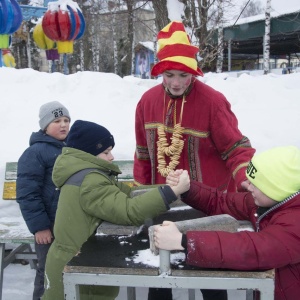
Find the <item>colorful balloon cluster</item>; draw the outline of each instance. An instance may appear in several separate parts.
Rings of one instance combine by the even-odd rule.
[[[21,9],[19,5],[16,1],[17,0],[0,0],[0,49],[5,49],[9,47],[10,41],[10,35],[17,31],[21,24],[23,19]]]
[[[42,25],[45,35],[50,39],[56,42],[57,44],[58,53],[73,53],[73,44],[74,40],[77,40],[82,37],[85,29],[85,21],[82,13],[77,3],[70,1],[61,0],[54,2],[48,2],[48,9],[44,16],[42,21]]]

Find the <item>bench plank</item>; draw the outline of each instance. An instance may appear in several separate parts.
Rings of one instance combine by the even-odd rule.
[[[3,200],[16,200],[16,181],[9,181],[11,182],[6,181],[5,183],[4,181],[3,192]]]
[[[6,217],[0,218],[0,243],[26,243],[33,244],[34,242],[34,237],[29,231],[23,218],[23,217],[19,216],[21,217]]]
[[[6,162],[5,179],[6,180],[16,180],[17,176],[17,162]]]
[[[121,180],[133,180],[133,160],[115,160],[117,161],[113,161],[113,163],[118,165],[122,173],[117,177]]]
[[[16,189],[17,167],[17,162],[6,162],[5,176],[5,180],[3,188],[3,200],[16,200]],[[129,186],[133,186],[133,160],[117,160],[113,161],[113,163],[118,165],[120,169],[123,173],[118,176],[119,181],[125,181]]]

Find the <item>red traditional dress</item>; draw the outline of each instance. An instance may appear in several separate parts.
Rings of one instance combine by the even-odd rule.
[[[136,184],[165,184],[165,178],[158,171],[157,147],[158,135],[157,131],[158,127],[163,125],[167,140],[170,144],[176,123],[180,123],[183,128],[182,137],[184,144],[176,169],[184,169],[188,171],[192,179],[222,190],[234,191],[241,188],[241,182],[246,179],[245,172],[247,166],[255,151],[251,146],[248,138],[242,135],[238,128],[238,121],[224,95],[198,80],[195,79],[186,95],[184,104],[182,97],[172,99],[165,90],[162,84],[152,88],[143,95],[136,108],[135,130],[136,136],[136,150],[134,160],[134,177]],[[170,158],[166,156],[166,164],[170,164]]]

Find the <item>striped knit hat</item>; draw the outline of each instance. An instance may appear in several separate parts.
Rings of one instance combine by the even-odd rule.
[[[198,69],[197,62],[195,56],[199,49],[191,44],[190,39],[185,30],[184,26],[182,22],[176,22],[174,21],[170,23],[159,32],[157,37],[158,47],[158,51],[157,56],[160,61],[154,65],[151,71],[151,76],[157,76],[167,70],[178,70],[186,72],[194,75],[198,75],[203,76],[203,73],[199,67]]]

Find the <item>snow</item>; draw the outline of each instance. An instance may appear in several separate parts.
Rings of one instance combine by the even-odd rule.
[[[53,12],[57,12],[60,10],[64,12],[68,12],[69,10],[68,6],[71,7],[74,11],[78,11],[77,10],[81,11],[81,10],[79,6],[76,2],[74,2],[71,0],[57,0],[59,1],[48,2],[48,10]]]
[[[158,256],[153,255],[153,254],[150,249],[145,249],[147,250],[140,250],[134,258],[133,256],[133,261],[136,263],[140,263],[151,266],[158,267],[159,267],[159,256],[157,255]],[[182,252],[174,252],[176,253],[171,253],[170,257],[170,261],[172,264],[179,265],[180,267],[180,262],[184,260],[185,260],[185,254]]]
[[[29,135],[34,131],[38,131],[38,111],[40,106],[46,102],[56,100],[61,102],[68,107],[72,118],[72,123],[77,119],[83,119],[99,123],[109,129],[115,137],[116,145],[113,152],[116,159],[133,159],[135,145],[134,138],[134,114],[136,105],[142,94],[151,87],[160,83],[160,80],[143,80],[129,76],[122,79],[116,75],[110,74],[87,72],[79,72],[68,76],[58,73],[50,74],[42,73],[28,69],[17,70],[8,68],[0,68],[0,93],[2,126],[0,128],[1,143],[0,168],[0,193],[3,194],[3,185],[6,162],[16,161],[28,145]],[[250,138],[253,146],[260,152],[275,146],[284,145],[294,145],[300,147],[299,124],[300,100],[300,73],[286,75],[274,74],[263,76],[254,71],[252,75],[231,73],[232,74],[207,74],[201,80],[224,94],[232,105],[232,109],[238,118],[241,131]],[[2,300],[32,300],[33,283],[35,272],[29,265],[11,264],[4,270],[3,295]],[[15,201],[0,200],[0,230],[6,230],[9,223],[18,224],[15,234],[28,232],[20,213],[18,205]],[[300,10],[299,0],[272,0],[272,15],[283,14]],[[182,3],[177,0],[167,0],[169,16],[170,20],[181,20]],[[145,261],[151,265],[158,264],[158,256],[154,257],[148,250],[143,250],[135,257],[135,261]],[[234,0],[237,6],[225,15],[231,16],[234,23],[240,12],[241,0]],[[229,291],[229,299],[245,299],[245,291]],[[187,291],[177,291],[173,299],[187,299]],[[146,299],[147,289],[137,289],[137,299]],[[122,288],[117,300],[125,300],[126,291]],[[195,299],[202,299],[198,290]],[[263,8],[266,4],[266,0],[260,0]],[[72,3],[72,7],[78,8],[75,2],[67,1]],[[146,46],[152,49],[153,45],[149,42]],[[57,10],[55,3],[50,9]]]
[[[19,70],[8,68],[0,68],[0,92],[2,125],[0,131],[2,142],[0,161],[0,191],[2,195],[5,169],[5,162],[16,161],[28,145],[29,135],[34,131],[38,130],[38,115],[39,107],[46,102],[54,100],[60,101],[69,109],[71,116],[71,125],[77,119],[83,119],[99,123],[108,128],[115,137],[116,145],[113,151],[115,159],[133,159],[135,147],[134,130],[134,115],[136,105],[143,93],[151,87],[159,84],[160,80],[144,80],[130,76],[123,78],[113,74],[86,72],[80,72],[70,75],[43,73],[28,69]],[[254,147],[260,152],[275,146],[292,145],[300,147],[299,124],[300,100],[300,73],[287,74],[251,75],[244,73],[237,77],[236,73],[224,74],[207,73],[201,80],[224,94],[232,105],[232,109],[239,120],[239,126],[244,135],[249,137]],[[29,265],[25,266],[12,264],[4,270],[3,299],[8,300],[14,299],[23,300],[30,300],[33,286],[34,271],[30,269]],[[0,200],[0,221],[22,221],[18,205],[15,201]],[[24,222],[19,230],[26,230]]]

